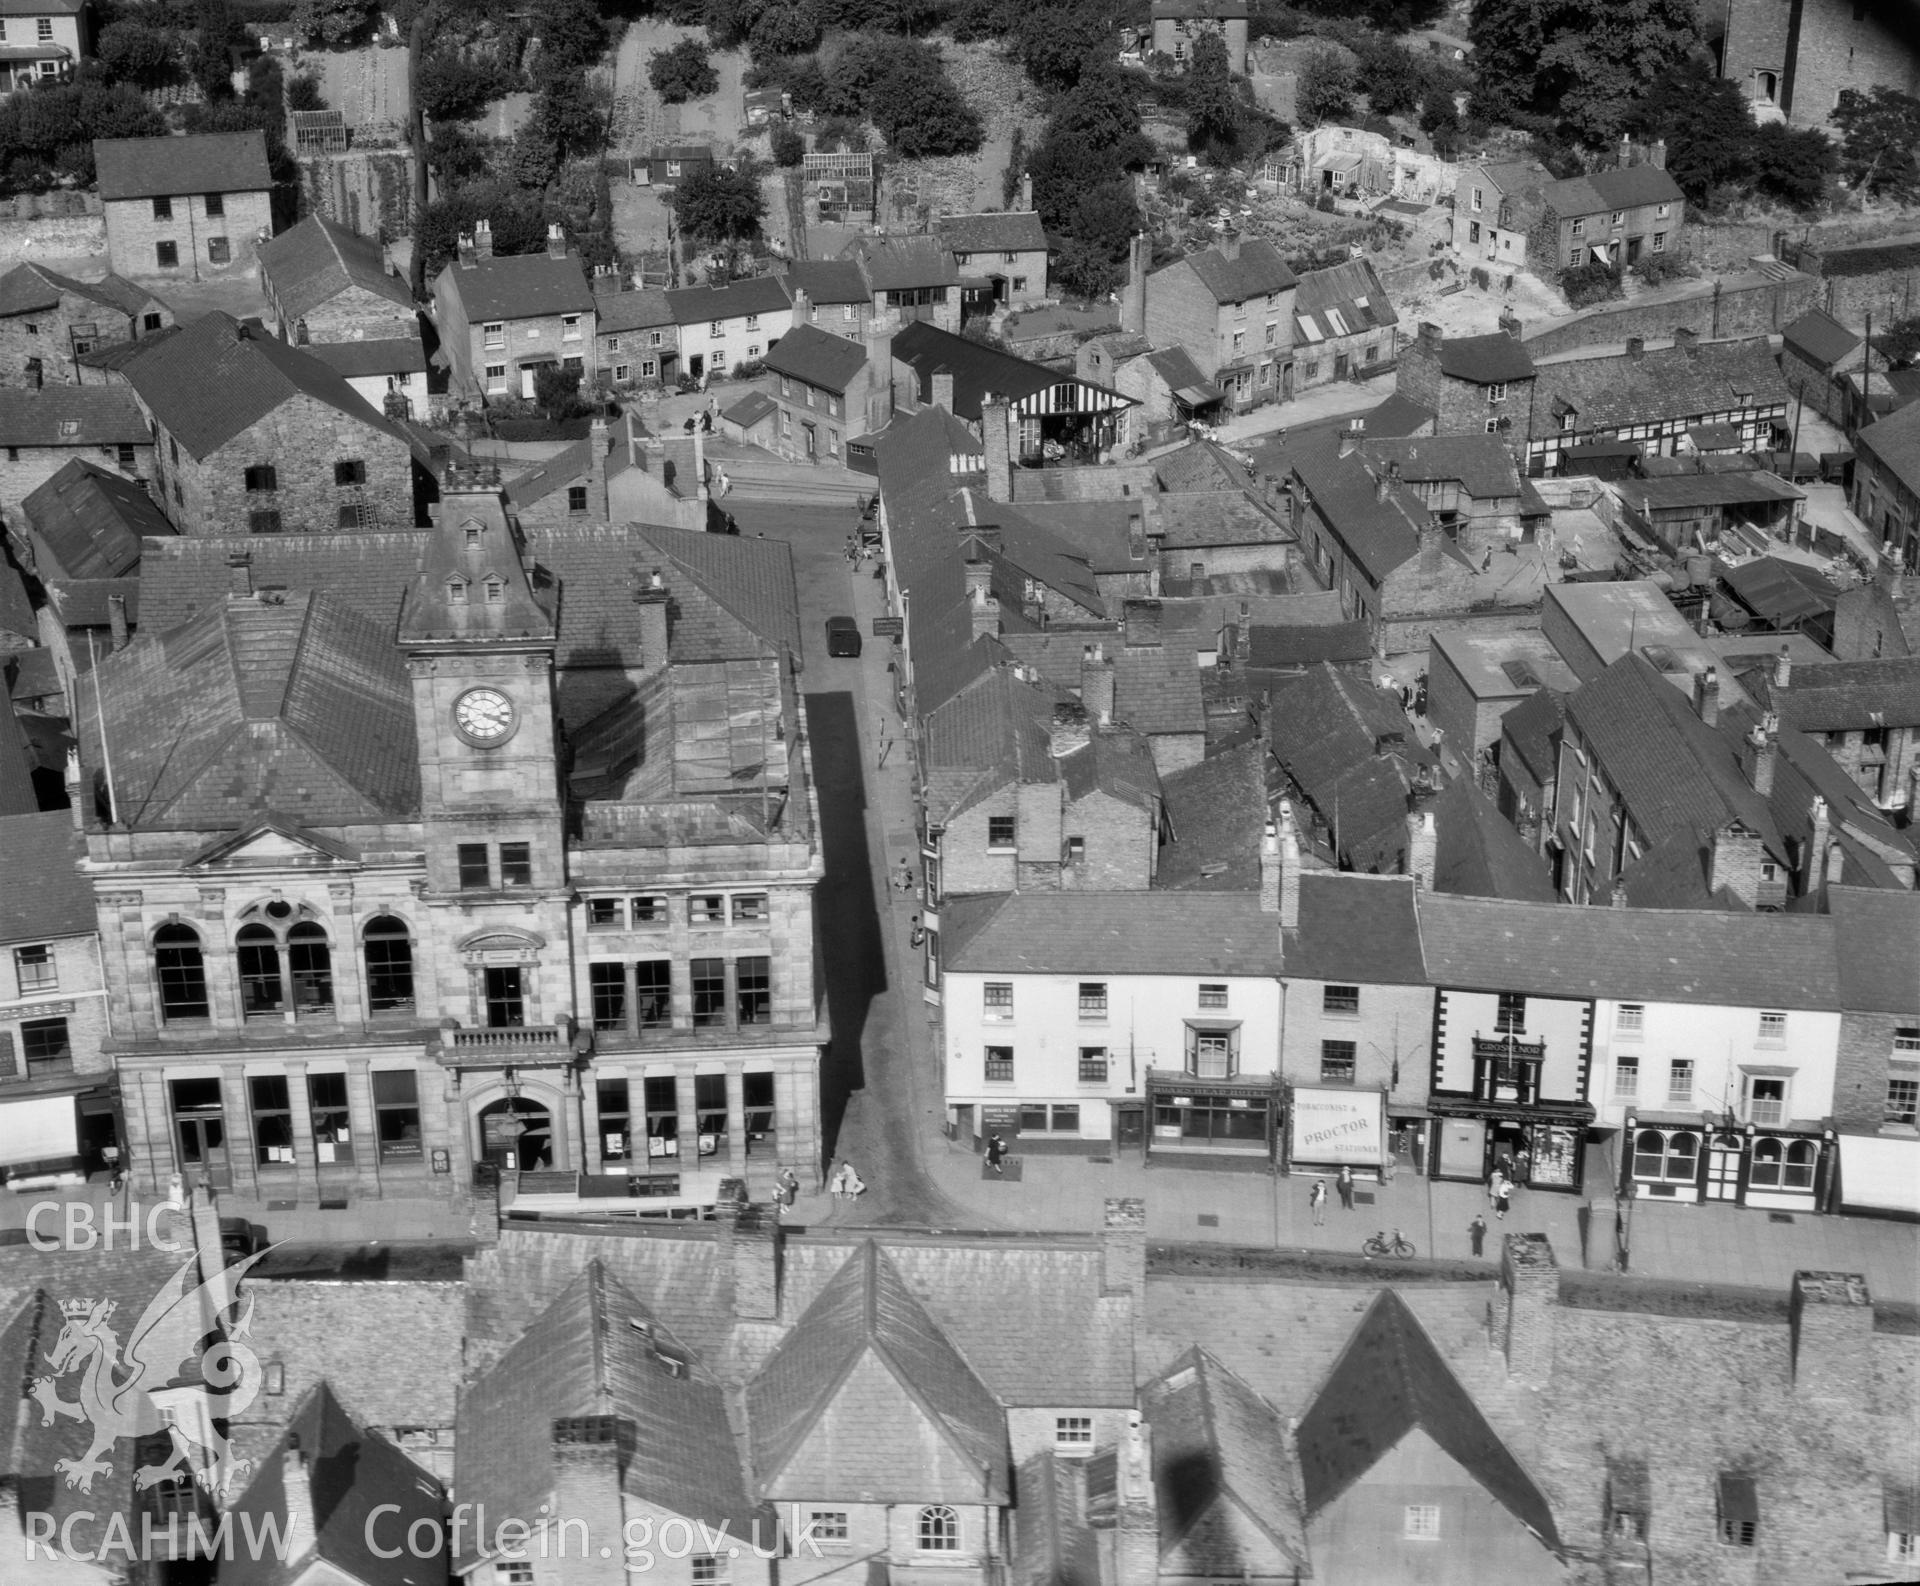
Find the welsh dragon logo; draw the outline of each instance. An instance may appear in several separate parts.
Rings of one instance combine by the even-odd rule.
[[[29,1395],[41,1405],[44,1427],[66,1418],[91,1423],[93,1445],[83,1457],[56,1460],[55,1469],[71,1487],[90,1494],[95,1476],[111,1476],[114,1466],[108,1456],[120,1439],[168,1431],[173,1452],[164,1463],[143,1466],[134,1473],[134,1487],[143,1490],[175,1476],[183,1462],[201,1487],[223,1497],[251,1468],[213,1424],[241,1413],[259,1393],[264,1371],[247,1342],[254,1304],[249,1295],[238,1318],[223,1326],[234,1305],[240,1279],[268,1252],[261,1251],[189,1288],[198,1260],[189,1256],[146,1307],[122,1348],[110,1322],[118,1306],[112,1300],[68,1299],[60,1306],[65,1325],[46,1358],[54,1374],[33,1379]],[[57,1396],[57,1378],[80,1373],[77,1403]],[[171,1413],[190,1397],[204,1403],[204,1413]]]

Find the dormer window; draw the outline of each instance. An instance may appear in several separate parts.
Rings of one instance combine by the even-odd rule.
[[[490,576],[484,581],[485,601],[489,604],[497,604],[502,602],[504,598],[504,583],[496,576]]]
[[[468,583],[457,576],[448,580],[447,585],[447,595],[449,603],[455,605],[465,605],[468,600]]]

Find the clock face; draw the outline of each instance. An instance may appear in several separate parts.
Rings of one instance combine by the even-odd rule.
[[[496,743],[508,736],[514,725],[514,706],[505,695],[492,688],[475,688],[461,695],[454,705],[454,723],[466,737],[478,744]]]

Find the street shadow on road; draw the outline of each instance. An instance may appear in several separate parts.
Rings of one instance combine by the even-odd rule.
[[[886,989],[885,952],[874,902],[874,876],[868,852],[862,746],[851,692],[807,693],[806,704],[821,817],[821,845],[826,871],[816,893],[816,924],[832,1034],[821,1075],[822,1133],[829,1157],[838,1150],[839,1131],[850,1097],[865,1085],[861,1040],[873,1001]]]

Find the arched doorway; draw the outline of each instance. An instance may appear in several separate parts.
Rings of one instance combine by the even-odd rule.
[[[479,1155],[505,1173],[553,1167],[554,1163],[552,1116],[546,1106],[522,1097],[502,1097],[483,1108],[479,1115]]]

